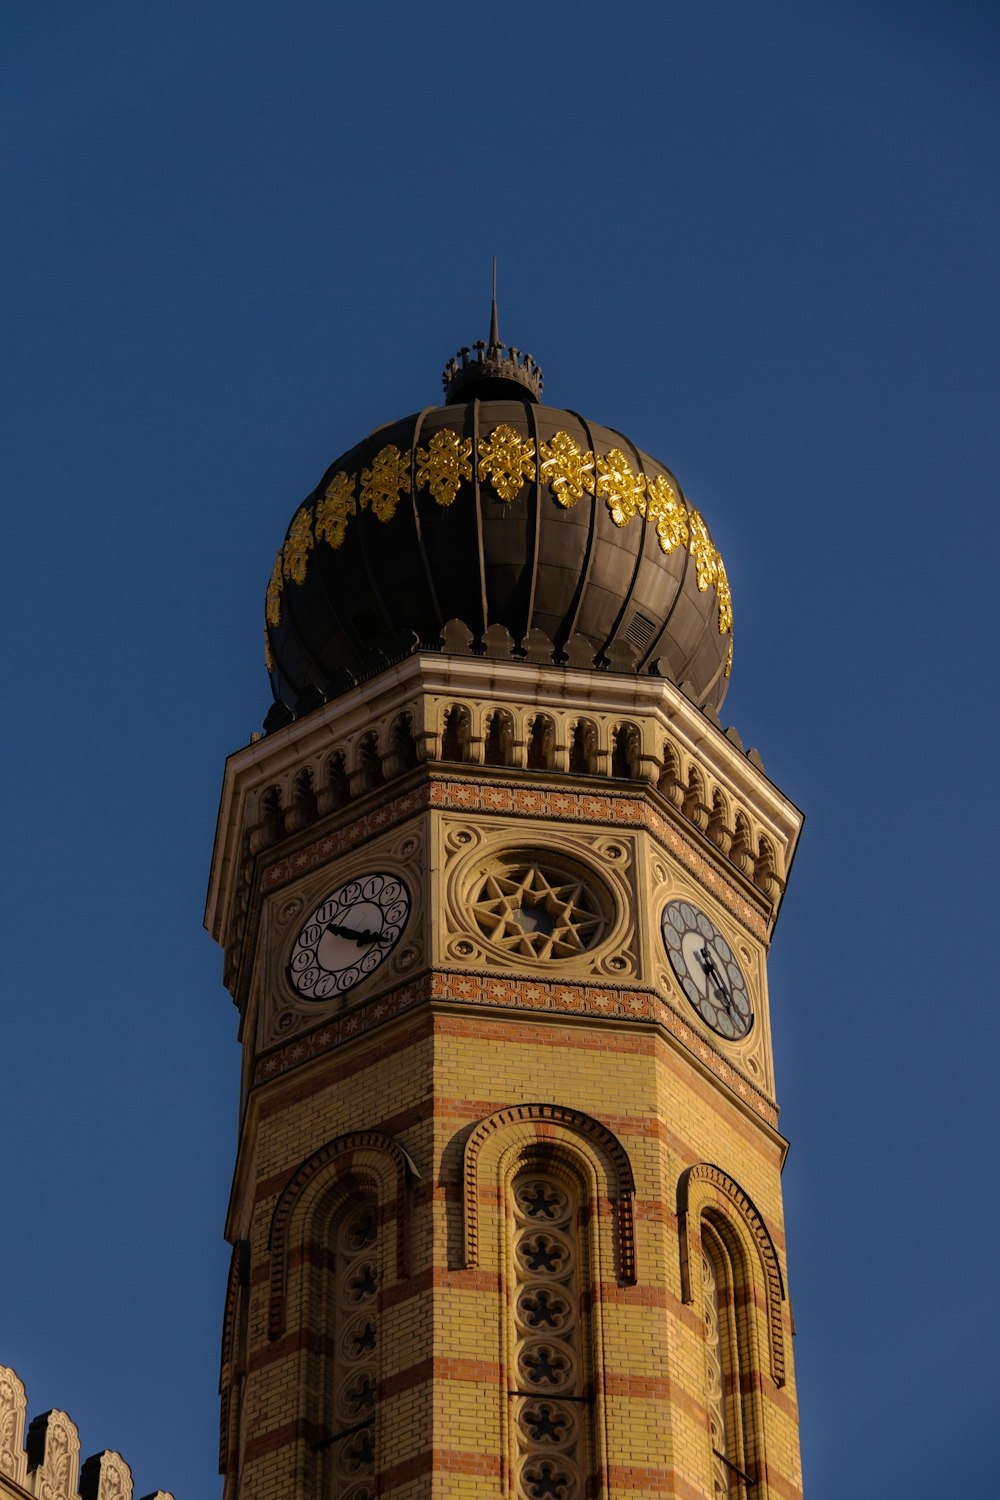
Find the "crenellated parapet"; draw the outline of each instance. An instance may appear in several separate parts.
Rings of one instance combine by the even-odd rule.
[[[130,1468],[119,1453],[107,1450],[92,1455],[81,1465],[79,1431],[67,1413],[54,1409],[38,1415],[26,1423],[27,1401],[24,1386],[14,1370],[0,1365],[0,1497],[21,1500],[31,1496],[35,1500],[133,1500],[133,1481]],[[158,1490],[142,1500],[174,1500],[168,1492]]]

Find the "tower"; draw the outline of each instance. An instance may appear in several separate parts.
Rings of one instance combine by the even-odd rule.
[[[802,1494],[779,1180],[786,1145],[777,1129],[765,958],[802,818],[719,716],[732,661],[732,607],[725,569],[706,524],[671,472],[616,432],[544,404],[535,361],[499,341],[494,310],[490,337],[445,369],[446,404],[376,429],[332,465],[291,520],[266,592],[266,652],[275,699],[262,735],[227,761],[205,921],[225,953],[225,981],[239,1010],[243,1060],[239,1145],[227,1229],[233,1252],[224,1323],[221,1462],[227,1500],[468,1500],[742,1496],[780,1500]]]

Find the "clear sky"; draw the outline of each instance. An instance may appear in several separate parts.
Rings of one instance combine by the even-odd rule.
[[[264,584],[289,517],[329,463],[373,426],[437,401],[444,359],[486,332],[490,255],[499,256],[501,334],[540,359],[548,400],[620,429],[673,468],[711,526],[732,580],[737,647],[725,713],[808,818],[772,955],[771,992],[782,1129],[792,1142],[784,1183],[808,1500],[989,1494],[996,1482],[997,976],[997,698],[998,8],[971,0],[814,3],[349,5],[315,0],[6,0],[0,24],[5,395],[0,403],[6,633],[0,1358],[26,1379],[30,1414],[58,1405],[81,1426],[84,1454],[115,1446],[134,1467],[137,1496],[163,1485],[183,1500],[218,1495],[216,1377],[227,1252],[221,1237],[236,1135],[237,1021],[201,916],[223,759],[258,727],[270,697],[261,656]]]

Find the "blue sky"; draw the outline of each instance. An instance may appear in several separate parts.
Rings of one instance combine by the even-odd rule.
[[[290,514],[330,462],[373,426],[437,400],[443,361],[486,331],[490,256],[499,256],[501,331],[543,364],[547,399],[619,428],[674,469],[714,531],[734,590],[736,656],[725,714],[808,818],[771,960],[772,1013],[783,1130],[793,1143],[784,1180],[808,1497],[986,1493],[994,1479],[997,1084],[996,900],[986,858],[997,850],[995,609],[997,541],[998,11],[978,3],[700,4],[378,5],[9,0],[0,19],[5,387],[0,409],[7,610],[4,1048],[0,1356],[26,1379],[31,1414],[58,1405],[78,1421],[86,1453],[116,1446],[134,1467],[138,1495],[163,1485],[183,1500],[214,1494],[219,1332],[227,1255],[221,1233],[235,1143],[236,1021],[201,915],[223,758],[258,726],[269,700],[261,644],[264,584]]]

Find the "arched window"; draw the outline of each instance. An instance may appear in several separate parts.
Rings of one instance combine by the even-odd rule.
[[[741,1386],[745,1360],[741,1360],[741,1337],[736,1315],[733,1263],[724,1243],[707,1222],[702,1222],[702,1268],[703,1314],[705,1329],[706,1395],[713,1454],[713,1488],[716,1496],[744,1495],[749,1480],[745,1442],[746,1428]]]
[[[281,1385],[296,1418],[295,1463],[301,1467],[303,1500],[375,1500],[381,1463],[379,1391],[385,1368],[396,1354],[385,1345],[384,1299],[408,1272],[408,1175],[416,1169],[396,1142],[376,1132],[355,1132],[338,1137],[307,1157],[282,1189],[275,1204],[268,1241],[270,1268],[268,1335],[272,1345],[272,1370],[282,1360]]]
[[[588,1271],[586,1250],[580,1230],[581,1193],[574,1176],[542,1159],[524,1164],[512,1179],[510,1193],[512,1224],[511,1242],[513,1421],[516,1450],[513,1494],[526,1500],[582,1500],[590,1467],[592,1388],[589,1369],[586,1302]]]
[[[705,1461],[713,1476],[713,1494],[750,1500],[764,1500],[772,1493],[765,1456],[765,1389],[785,1385],[784,1291],[781,1272],[771,1236],[759,1211],[733,1178],[712,1164],[702,1163],[683,1171],[678,1183],[678,1220],[680,1231],[682,1299],[699,1313],[703,1339],[705,1404],[711,1440]]]
[[[331,1500],[374,1500],[377,1465],[376,1404],[380,1336],[379,1319],[380,1258],[378,1205],[374,1196],[363,1193],[348,1199],[334,1216],[330,1226],[331,1268],[329,1272],[326,1327],[333,1358],[328,1360],[325,1398],[328,1433],[322,1444],[326,1458],[323,1494]]]

